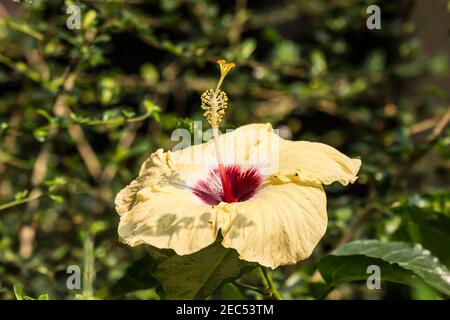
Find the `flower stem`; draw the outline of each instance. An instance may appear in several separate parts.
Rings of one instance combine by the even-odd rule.
[[[283,299],[277,290],[273,282],[271,275],[267,269],[261,266],[260,268],[262,276],[263,276],[263,282],[268,288],[269,294],[272,299],[277,300],[283,300]]]

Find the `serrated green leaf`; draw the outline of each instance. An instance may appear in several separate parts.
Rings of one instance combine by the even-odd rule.
[[[413,286],[418,279],[412,272],[406,270],[395,264],[388,263],[376,258],[372,258],[361,255],[341,256],[330,255],[321,260],[319,266],[319,270],[322,276],[327,283],[333,285],[349,282],[367,280],[370,275],[367,271],[367,268],[372,265],[376,265],[380,267],[381,271],[381,280]]]
[[[360,280],[365,266],[367,269],[368,263],[380,266],[382,279],[395,282],[413,285],[416,276],[437,290],[447,295],[450,295],[450,274],[448,270],[436,257],[432,256],[428,250],[424,250],[420,245],[414,245],[403,242],[383,242],[375,240],[365,240],[363,241],[355,241],[342,246],[335,250],[329,257],[322,259],[319,265],[319,270],[325,280],[333,283]],[[368,275],[367,273],[363,279],[367,279]]]

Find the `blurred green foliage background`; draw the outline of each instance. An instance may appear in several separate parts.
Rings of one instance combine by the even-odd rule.
[[[202,120],[199,97],[202,91],[214,86],[218,72],[215,61],[221,57],[236,64],[224,86],[231,100],[224,126],[232,128],[251,122],[271,122],[285,138],[325,142],[350,156],[362,158],[363,164],[357,183],[345,188],[335,185],[328,187],[329,227],[326,236],[310,259],[297,265],[277,269],[272,275],[282,297],[293,299],[310,299],[322,296],[333,299],[424,299],[444,297],[441,292],[425,284],[412,287],[384,282],[381,290],[368,290],[363,282],[346,281],[323,292],[323,281],[317,270],[319,261],[336,247],[355,239],[371,239],[417,243],[427,249],[445,265],[450,267],[449,131],[447,127],[450,117],[450,2],[441,0],[384,0],[198,1],[164,0],[21,1],[1,0],[0,5],[0,299],[15,299],[13,287],[34,298],[47,293],[50,299],[99,298],[129,298],[158,299],[158,294],[144,285],[122,289],[114,285],[144,253],[144,248],[129,248],[118,241],[117,230],[118,220],[113,201],[116,193],[135,177],[143,160],[159,147],[169,148],[178,142],[170,140],[172,131],[178,127],[194,131],[193,120]],[[259,294],[235,284],[224,285],[214,293],[213,298],[262,298]],[[79,265],[83,272],[83,289],[67,290],[68,265]],[[82,29],[70,30],[66,27],[67,5],[80,5]],[[373,3],[381,7],[381,30],[368,30],[366,8]],[[258,286],[260,279],[251,272],[242,281]]]

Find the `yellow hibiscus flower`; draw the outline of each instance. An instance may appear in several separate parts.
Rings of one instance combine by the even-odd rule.
[[[161,248],[171,248],[179,255],[187,255],[203,249],[214,242],[220,232],[223,238],[222,246],[236,249],[242,259],[273,268],[283,265],[294,264],[309,257],[317,244],[325,233],[327,224],[326,196],[322,186],[337,181],[344,185],[355,182],[361,163],[360,159],[351,159],[332,147],[321,143],[285,140],[279,137],[269,124],[251,124],[243,126],[230,133],[219,135],[217,129],[226,107],[227,97],[220,87],[225,75],[233,65],[220,61],[222,76],[215,90],[208,90],[202,96],[205,114],[213,128],[214,140],[173,152],[160,149],[151,155],[142,166],[138,177],[116,196],[116,209],[120,216],[118,232],[122,241],[131,246],[146,244]]]

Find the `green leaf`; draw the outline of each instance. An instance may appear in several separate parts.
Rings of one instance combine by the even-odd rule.
[[[370,275],[367,271],[367,268],[372,265],[376,265],[380,267],[381,273],[381,280],[386,281],[413,286],[418,279],[412,272],[406,270],[395,264],[388,263],[376,258],[370,258],[362,255],[340,256],[331,255],[324,258],[320,261],[319,270],[326,282],[332,285],[337,285],[342,283],[367,280]]]
[[[121,278],[111,287],[110,291],[113,297],[120,297],[126,294],[134,291],[147,289],[152,288],[156,288],[159,284],[151,274],[151,270],[156,267],[155,259],[149,255],[145,255],[144,257],[138,260],[126,269],[124,276]]]
[[[291,41],[285,40],[281,40],[276,42],[273,52],[272,62],[274,66],[294,66],[299,63],[300,59],[299,50],[300,52],[298,45]]]
[[[146,63],[142,65],[140,69],[140,73],[143,79],[150,85],[155,85],[159,80],[159,75],[158,70],[155,66],[155,65],[148,63]]]
[[[50,194],[49,197],[51,199],[57,203],[64,203],[64,197],[60,195],[52,194]]]
[[[249,59],[255,50],[257,45],[255,40],[250,38],[249,39],[245,39],[240,46],[239,53],[239,58],[245,60]]]
[[[94,235],[95,235],[108,229],[109,226],[108,222],[103,220],[99,220],[92,223],[90,227],[90,232]]]
[[[97,16],[97,14],[95,10],[89,10],[86,14],[83,21],[83,27],[84,29],[88,29],[94,25],[95,20]]]
[[[437,258],[431,255],[429,251],[424,249],[419,245],[412,245],[408,243],[400,242],[381,242],[377,240],[366,240],[362,241],[355,241],[342,246],[336,250],[328,257],[322,259],[319,265],[319,270],[326,282],[335,284],[349,281],[353,281],[367,279],[370,274],[363,274],[368,265],[378,265],[381,269],[381,276],[383,280],[412,285],[414,285],[416,277],[424,281],[429,285],[439,291],[450,296],[450,274],[447,268],[439,262]]]
[[[317,50],[313,50],[310,57],[311,61],[311,75],[314,77],[319,77],[326,73],[327,71],[327,62],[325,56],[321,51]]]
[[[99,82],[100,96],[100,100],[103,105],[108,105],[114,103],[120,91],[120,89],[116,82],[113,78],[107,77],[103,77]]]
[[[34,130],[33,133],[34,137],[40,142],[44,142],[46,138],[49,133],[49,128],[45,126],[44,127],[40,127]]]
[[[29,191],[27,190],[22,190],[24,191],[17,192],[14,197],[16,201],[19,201],[25,199],[29,193]]]
[[[23,300],[23,295],[22,297],[23,290],[21,286],[19,285],[14,285],[13,289],[14,291],[15,296],[17,300]]]
[[[366,63],[366,67],[369,73],[373,74],[382,73],[385,68],[386,61],[386,57],[384,52],[380,50],[375,50],[371,52],[370,52],[367,58]]]
[[[231,283],[227,283],[222,287],[221,294],[224,300],[243,300],[246,298],[245,297],[236,286]]]
[[[86,117],[81,116],[74,113],[70,113],[70,118],[76,123],[81,124],[85,124],[90,122],[90,119]]]
[[[449,59],[447,55],[441,54],[439,54],[429,60],[429,67],[430,71],[434,74],[444,74],[448,72],[449,66]]]
[[[450,235],[447,230],[450,230],[450,200],[449,193],[437,193],[437,194],[426,196],[415,196],[411,197],[404,203],[397,204],[389,210],[397,217],[402,217],[402,222],[392,235],[390,240],[399,241],[416,242],[421,244],[425,248],[431,251],[446,267],[450,266],[450,252],[448,245],[450,242]]]
[[[0,123],[0,131],[5,131],[7,128],[8,130],[9,124],[5,122],[1,122],[3,123]]]
[[[48,189],[51,192],[64,185],[67,183],[66,179],[63,177],[55,177],[57,178],[46,180],[44,183],[45,185]]]
[[[39,300],[49,300],[49,298],[48,294],[41,294],[43,295],[38,295],[40,296],[36,299]]]
[[[50,123],[54,123],[57,121],[44,109],[40,109],[36,111],[36,113],[46,118],[46,120]]]
[[[224,248],[220,243],[217,242],[199,251],[190,255],[182,256],[175,255],[167,259],[161,263],[153,274],[162,287],[163,295],[164,299],[205,299],[224,284],[240,277],[243,273],[249,271],[256,265],[240,260],[236,251],[231,249]]]
[[[160,116],[161,108],[155,104],[154,103],[153,101],[146,99],[143,101],[143,105],[147,112],[147,115],[151,116],[156,122],[160,122]]]

